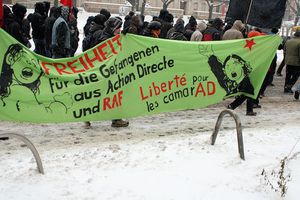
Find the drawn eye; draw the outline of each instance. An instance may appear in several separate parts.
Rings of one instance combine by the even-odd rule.
[[[28,78],[32,77],[33,74],[32,69],[28,68],[24,68],[22,71],[22,75],[26,78]]]

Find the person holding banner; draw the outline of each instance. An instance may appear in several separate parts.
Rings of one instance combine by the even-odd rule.
[[[110,17],[105,23],[105,27],[103,31],[100,35],[98,40],[96,40],[100,43],[116,35],[120,34],[121,30],[122,22],[122,20],[116,17]],[[114,127],[127,127],[129,124],[129,122],[121,119],[113,119],[112,122],[111,126]],[[91,126],[91,124],[88,120],[85,124],[86,128],[90,128]]]
[[[4,24],[8,26],[5,27],[6,32],[7,32],[13,37],[25,46],[30,47],[30,44],[25,32],[23,28],[23,20],[25,16],[27,11],[26,7],[21,4],[17,3],[12,7],[12,17],[10,23]]]
[[[147,27],[144,32],[143,35],[146,36],[150,37],[159,38],[161,33],[161,23],[157,21],[151,21],[147,26]]]
[[[45,45],[46,47],[45,40],[45,20],[47,16],[46,16],[44,3],[40,2],[37,2],[35,5],[35,12],[28,15],[27,19],[28,19],[31,24],[32,30],[32,36],[35,46],[34,52],[40,55],[46,56],[46,52]]]

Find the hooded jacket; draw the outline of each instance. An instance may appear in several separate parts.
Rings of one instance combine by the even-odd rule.
[[[174,26],[174,32],[169,35],[169,39],[174,40],[181,40],[185,41],[188,39],[184,36],[183,32],[184,34],[184,21],[182,19],[178,19],[176,22],[176,24]]]
[[[110,17],[105,23],[105,27],[101,34],[100,34],[98,38],[95,38],[96,44],[98,44],[114,36],[114,31],[122,26],[122,21],[119,19],[115,17]]]
[[[297,31],[294,35],[294,37],[286,42],[285,51],[286,49],[286,54],[285,61],[286,65],[297,66],[299,66],[300,68],[300,31]]]
[[[204,32],[206,30],[207,26],[204,22],[200,22],[197,26],[197,28],[192,35],[190,41],[202,41],[203,36],[202,32]]]
[[[32,30],[32,35],[33,39],[37,39],[41,40],[45,38],[45,11],[44,4],[41,2],[39,2],[35,4],[35,11],[33,14],[29,14],[27,18],[31,24]]]
[[[13,14],[12,14],[10,19],[11,19],[9,24],[7,24],[6,28],[5,28],[8,33],[17,40],[21,43],[26,46],[29,44],[29,41],[23,28],[23,20],[25,15],[27,11],[26,7],[18,3],[16,3],[12,8]]]
[[[226,31],[223,36],[223,40],[229,40],[238,39],[242,39],[244,38],[242,32],[243,31],[245,27],[243,23],[241,22],[243,21],[237,20],[236,20],[233,25],[232,28]]]
[[[141,34],[141,28],[142,24],[139,16],[133,16],[131,20],[131,22],[129,26],[124,30],[127,33],[135,34],[137,35]]]

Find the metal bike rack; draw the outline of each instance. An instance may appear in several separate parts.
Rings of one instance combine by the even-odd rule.
[[[0,134],[0,138],[15,138],[19,139],[24,142],[29,149],[30,149],[34,156],[37,164],[38,171],[42,174],[44,174],[44,171],[41,159],[37,150],[31,141],[24,136],[16,133],[7,133],[5,134]]]
[[[239,154],[241,159],[245,160],[244,151],[243,139],[242,132],[242,128],[240,119],[238,115],[231,110],[226,110],[228,109],[224,110],[220,113],[216,123],[214,131],[211,137],[211,145],[214,145],[217,137],[217,135],[219,131],[223,118],[226,114],[228,114],[234,118],[236,125],[237,132],[238,148]]]

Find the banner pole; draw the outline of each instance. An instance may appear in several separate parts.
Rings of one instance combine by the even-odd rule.
[[[246,19],[245,24],[248,24],[249,17],[251,10],[253,2],[253,0],[251,0],[250,4],[247,15]]]

